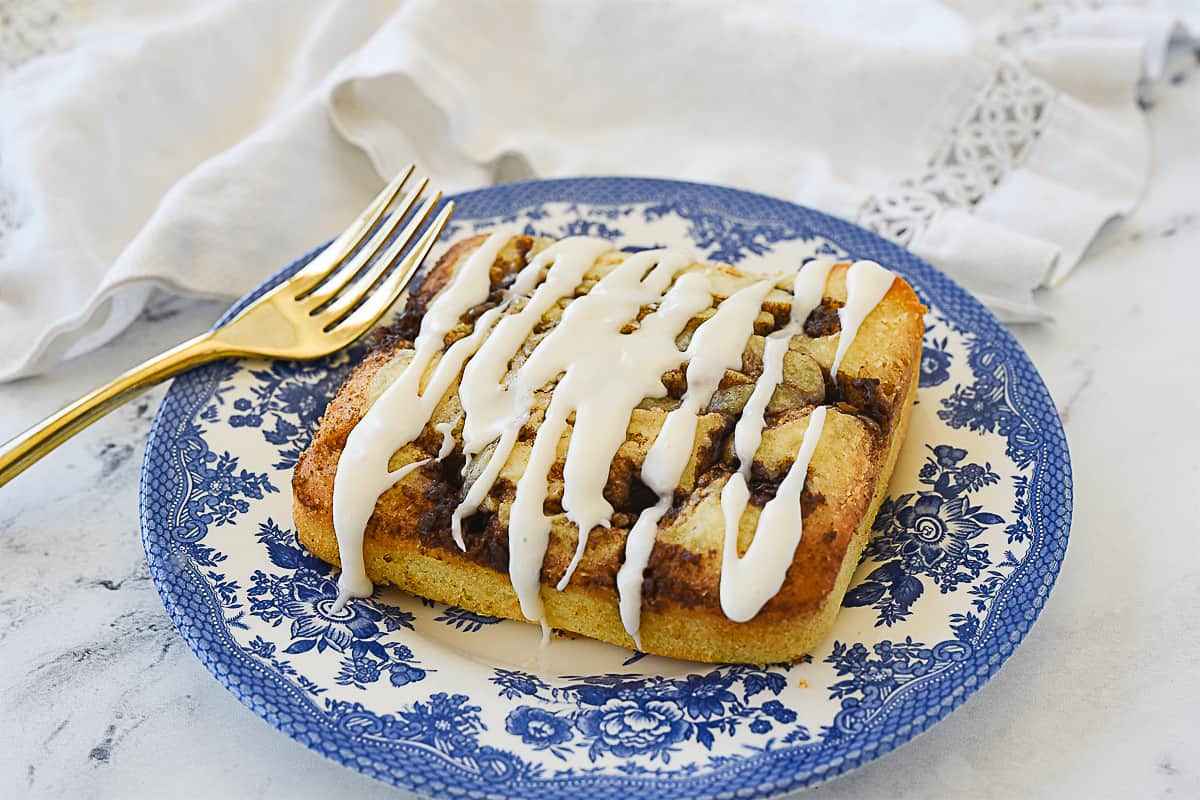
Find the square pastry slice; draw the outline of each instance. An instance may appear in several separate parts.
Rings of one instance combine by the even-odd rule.
[[[555,241],[492,232],[459,241],[429,270],[396,324],[383,332],[334,397],[293,475],[294,511],[300,539],[315,555],[342,568],[339,584],[345,597],[368,595],[376,582],[484,614],[524,620],[661,655],[713,662],[764,663],[798,659],[818,644],[831,626],[868,537],[900,448],[918,385],[924,310],[909,284],[873,262],[812,261],[779,275],[750,274],[669,249],[624,253],[601,240],[579,237]]]

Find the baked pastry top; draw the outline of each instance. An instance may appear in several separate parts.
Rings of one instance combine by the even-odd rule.
[[[626,254],[593,239],[550,240],[486,233],[458,242],[430,269],[394,325],[383,331],[333,399],[293,475],[295,519],[301,541],[318,557],[343,567],[343,592],[364,595],[375,581],[481,613],[531,621],[658,654],[705,661],[766,662],[796,659],[817,645],[833,622],[885,491],[916,393],[924,310],[909,285],[871,262],[815,264],[766,278],[723,265],[697,263],[671,250]]]

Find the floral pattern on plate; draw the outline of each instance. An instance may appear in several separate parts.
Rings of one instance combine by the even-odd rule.
[[[1070,467],[1061,427],[1042,382],[1016,343],[974,299],[914,256],[855,226],[789,203],[730,189],[657,180],[599,178],[514,184],[463,194],[448,239],[505,224],[538,234],[604,236],[628,251],[668,244],[751,269],[793,267],[818,254],[874,259],[907,277],[929,308],[917,406],[876,530],[830,637],[808,658],[792,665],[717,666],[671,661],[585,640],[559,639],[541,651],[536,628],[383,590],[335,611],[335,571],[304,551],[291,528],[290,471],[326,404],[354,362],[357,350],[316,362],[246,362],[211,365],[178,378],[160,410],[146,453],[142,486],[142,528],[152,575],[180,632],[205,665],[248,706],[298,741],[357,770],[423,794],[535,798],[588,797],[770,797],[827,779],[896,747],[955,708],[1000,666],[1029,628],[1048,595],[1065,550],[1070,514]]]

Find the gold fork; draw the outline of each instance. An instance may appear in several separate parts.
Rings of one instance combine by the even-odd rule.
[[[441,233],[454,210],[454,202],[447,203],[422,233],[422,227],[442,198],[437,191],[409,216],[429,182],[423,178],[380,224],[414,172],[410,165],[390,182],[344,233],[304,267],[253,302],[227,323],[168,350],[125,373],[0,446],[0,487],[79,431],[146,388],[201,363],[231,357],[310,359],[327,355],[350,344],[373,327],[398,298]],[[402,231],[393,238],[395,231],[406,222]]]

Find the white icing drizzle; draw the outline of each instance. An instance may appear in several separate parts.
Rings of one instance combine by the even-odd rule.
[[[689,320],[712,303],[711,287],[706,277],[695,273],[683,276],[663,298],[662,293],[677,271],[692,260],[685,255],[670,251],[653,251],[645,256],[658,262],[643,284],[644,294],[632,291],[633,285],[605,287],[603,279],[588,297],[597,294],[596,308],[584,319],[581,306],[578,335],[587,343],[581,358],[570,355],[581,350],[579,341],[573,339],[570,325],[560,340],[563,350],[557,364],[563,362],[576,416],[564,470],[563,509],[580,530],[576,551],[557,588],[564,590],[582,557],[590,531],[596,526],[610,527],[613,508],[602,495],[614,456],[625,439],[633,409],[646,397],[661,397],[667,393],[661,376],[684,362],[674,341]],[[619,334],[620,325],[635,318],[640,307],[662,298],[660,308],[643,319],[638,329],[629,334]],[[612,365],[621,365],[620,377],[613,381]],[[610,339],[591,339],[593,333],[600,335],[607,329]],[[642,266],[639,262],[628,275],[635,276]]]
[[[831,260],[815,260],[804,265],[796,275],[793,284],[793,299],[788,324],[767,338],[764,346],[763,369],[735,427],[734,436],[735,453],[739,460],[739,469],[748,478],[751,461],[761,442],[765,411],[777,387],[782,380],[784,357],[789,348],[791,339],[801,331],[808,316],[821,302],[828,275],[835,263]]]
[[[747,481],[754,456],[761,442],[765,407],[782,377],[783,360],[791,338],[802,329],[805,319],[820,302],[832,263],[819,261],[806,264],[795,280],[791,318],[786,328],[768,338],[764,351],[764,369],[734,431],[734,445],[740,467],[722,489],[721,501],[725,524],[720,591],[721,608],[729,619],[740,622],[751,620],[782,585],[802,535],[803,523],[800,501],[810,459],[820,437],[826,415],[825,406],[812,411],[799,451],[775,497],[763,507],[748,551],[740,559],[736,553],[740,521],[750,498]],[[841,329],[836,358],[830,373],[835,376],[842,356],[848,349],[862,323],[890,288],[894,275],[873,262],[855,262],[847,272],[847,302],[839,311]]]
[[[503,385],[502,381],[512,359],[546,312],[558,301],[571,295],[599,256],[612,247],[605,241],[584,237],[572,237],[558,242],[543,251],[517,275],[511,290],[514,295],[526,294],[537,287],[526,305],[517,313],[501,320],[464,372],[459,392],[465,415],[463,432],[464,454],[468,459],[478,454],[491,442],[499,438],[482,473],[470,487],[465,498],[452,514],[452,535],[459,548],[465,550],[460,521],[476,511],[491,488],[515,445],[520,429],[528,420],[537,386],[522,384],[518,373],[512,387]],[[537,285],[544,271],[546,280]]]
[[[386,389],[351,430],[339,459],[334,481],[333,518],[342,568],[339,578],[339,604],[351,597],[366,597],[374,590],[366,573],[363,555],[363,536],[380,495],[423,462],[410,464],[393,472],[388,468],[391,455],[414,440],[429,421],[435,407],[470,355],[475,352],[497,318],[504,312],[503,305],[489,310],[480,316],[471,335],[456,342],[442,355],[422,392],[421,381],[435,356],[442,350],[445,336],[467,310],[485,301],[490,291],[489,269],[511,236],[509,231],[502,230],[492,233],[463,263],[450,283],[431,302],[423,318],[411,360],[396,381]]]
[[[821,405],[812,411],[797,456],[773,498],[763,507],[751,543],[743,556],[737,556],[740,522],[749,498],[749,491],[742,471],[733,474],[722,491],[721,501],[725,524],[720,585],[720,599],[723,612],[733,622],[747,622],[781,589],[802,534],[801,494],[805,483],[809,463],[823,429],[827,408]]]
[[[846,276],[847,300],[844,306],[838,309],[838,313],[841,330],[837,349],[830,373],[832,378],[836,384],[841,361],[849,349],[863,321],[888,292],[894,280],[894,274],[874,261],[857,261],[849,269]]]
[[[681,365],[684,357],[673,341],[689,320],[712,303],[707,278],[695,273],[684,275],[671,286],[674,275],[691,260],[687,255],[665,249],[630,255],[583,296],[567,306],[558,324],[534,349],[515,375],[508,390],[518,406],[502,430],[501,437],[482,475],[471,488],[464,508],[486,496],[528,415],[534,392],[560,376],[532,447],[509,512],[510,577],[524,616],[531,620],[544,621],[539,575],[549,540],[550,522],[542,509],[548,493],[548,475],[573,412],[574,424],[564,467],[563,509],[580,534],[576,553],[558,588],[566,587],[594,527],[609,527],[613,508],[602,496],[612,459],[623,442],[633,408],[644,398],[665,396],[662,374]],[[622,327],[636,318],[641,307],[660,303],[631,333],[621,333]],[[463,396],[468,426],[478,399]],[[620,369],[620,380],[613,380],[613,369]],[[489,379],[485,391],[494,385]]]
[[[441,434],[442,440],[436,460],[441,461],[447,457],[453,450],[455,442],[453,436],[453,423],[449,422],[444,422],[433,425],[435,431]]]
[[[640,513],[625,542],[625,559],[617,575],[620,613],[625,629],[641,649],[640,624],[643,578],[656,539],[658,522],[670,507],[676,489],[690,460],[700,413],[705,409],[715,393],[726,370],[740,367],[745,343],[753,331],[753,326],[763,302],[773,285],[771,281],[762,281],[740,290],[719,305],[715,314],[696,329],[687,349],[687,390],[682,398],[680,407],[671,411],[646,455],[641,471],[641,480],[658,495],[658,503]]]

